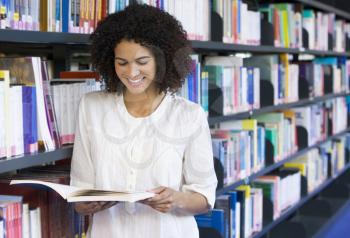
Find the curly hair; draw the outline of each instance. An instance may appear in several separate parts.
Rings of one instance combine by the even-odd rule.
[[[89,39],[92,41],[91,54],[92,62],[93,66],[102,77],[106,85],[107,92],[116,92],[121,93],[124,86],[118,77],[115,71],[114,56],[114,48],[123,40],[132,40],[147,48],[153,53],[156,63],[156,75],[155,79],[156,85],[160,92],[170,92],[175,93],[182,85],[186,76],[190,73],[191,61],[190,54],[192,51],[189,40],[187,40],[186,33],[179,21],[169,14],[157,8],[146,5],[136,4],[132,4],[122,11],[109,15],[99,23],[96,29]]]

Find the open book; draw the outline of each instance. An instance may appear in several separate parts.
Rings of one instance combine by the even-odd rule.
[[[69,202],[74,202],[97,201],[111,201],[130,202],[134,202],[149,198],[154,196],[154,193],[146,192],[140,192],[134,191],[136,192],[122,191],[115,191],[92,189],[88,189],[80,188],[72,186],[59,184],[55,183],[46,182],[38,180],[12,180],[9,185],[20,184],[25,184],[30,185],[35,187],[39,187],[50,188],[57,192],[58,194]]]

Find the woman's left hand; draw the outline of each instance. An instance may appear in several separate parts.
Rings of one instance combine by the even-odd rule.
[[[176,207],[177,200],[180,194],[181,193],[170,188],[162,186],[149,191],[155,193],[155,196],[145,200],[141,202],[150,206],[154,209],[160,212],[165,213],[169,212],[170,211]]]

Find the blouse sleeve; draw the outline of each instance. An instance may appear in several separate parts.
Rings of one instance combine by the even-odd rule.
[[[93,164],[90,151],[90,137],[89,133],[87,129],[87,124],[85,116],[85,96],[83,96],[81,100],[79,105],[78,116],[76,123],[75,139],[72,159],[71,166],[71,176],[70,185],[74,186],[86,188],[93,188],[94,186],[95,176]]]
[[[211,137],[206,115],[203,109],[201,107],[197,115],[199,119],[196,125],[197,128],[194,132],[190,139],[185,151],[183,171],[184,179],[184,183],[182,187],[182,192],[196,192],[201,194],[206,197],[209,207],[212,208],[214,207],[216,192],[217,180],[214,168],[213,154],[212,149]]]

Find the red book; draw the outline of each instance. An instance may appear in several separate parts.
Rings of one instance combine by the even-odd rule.
[[[100,81],[100,76],[97,72],[91,71],[61,71],[59,77],[62,79],[79,79],[94,78],[98,81]]]

